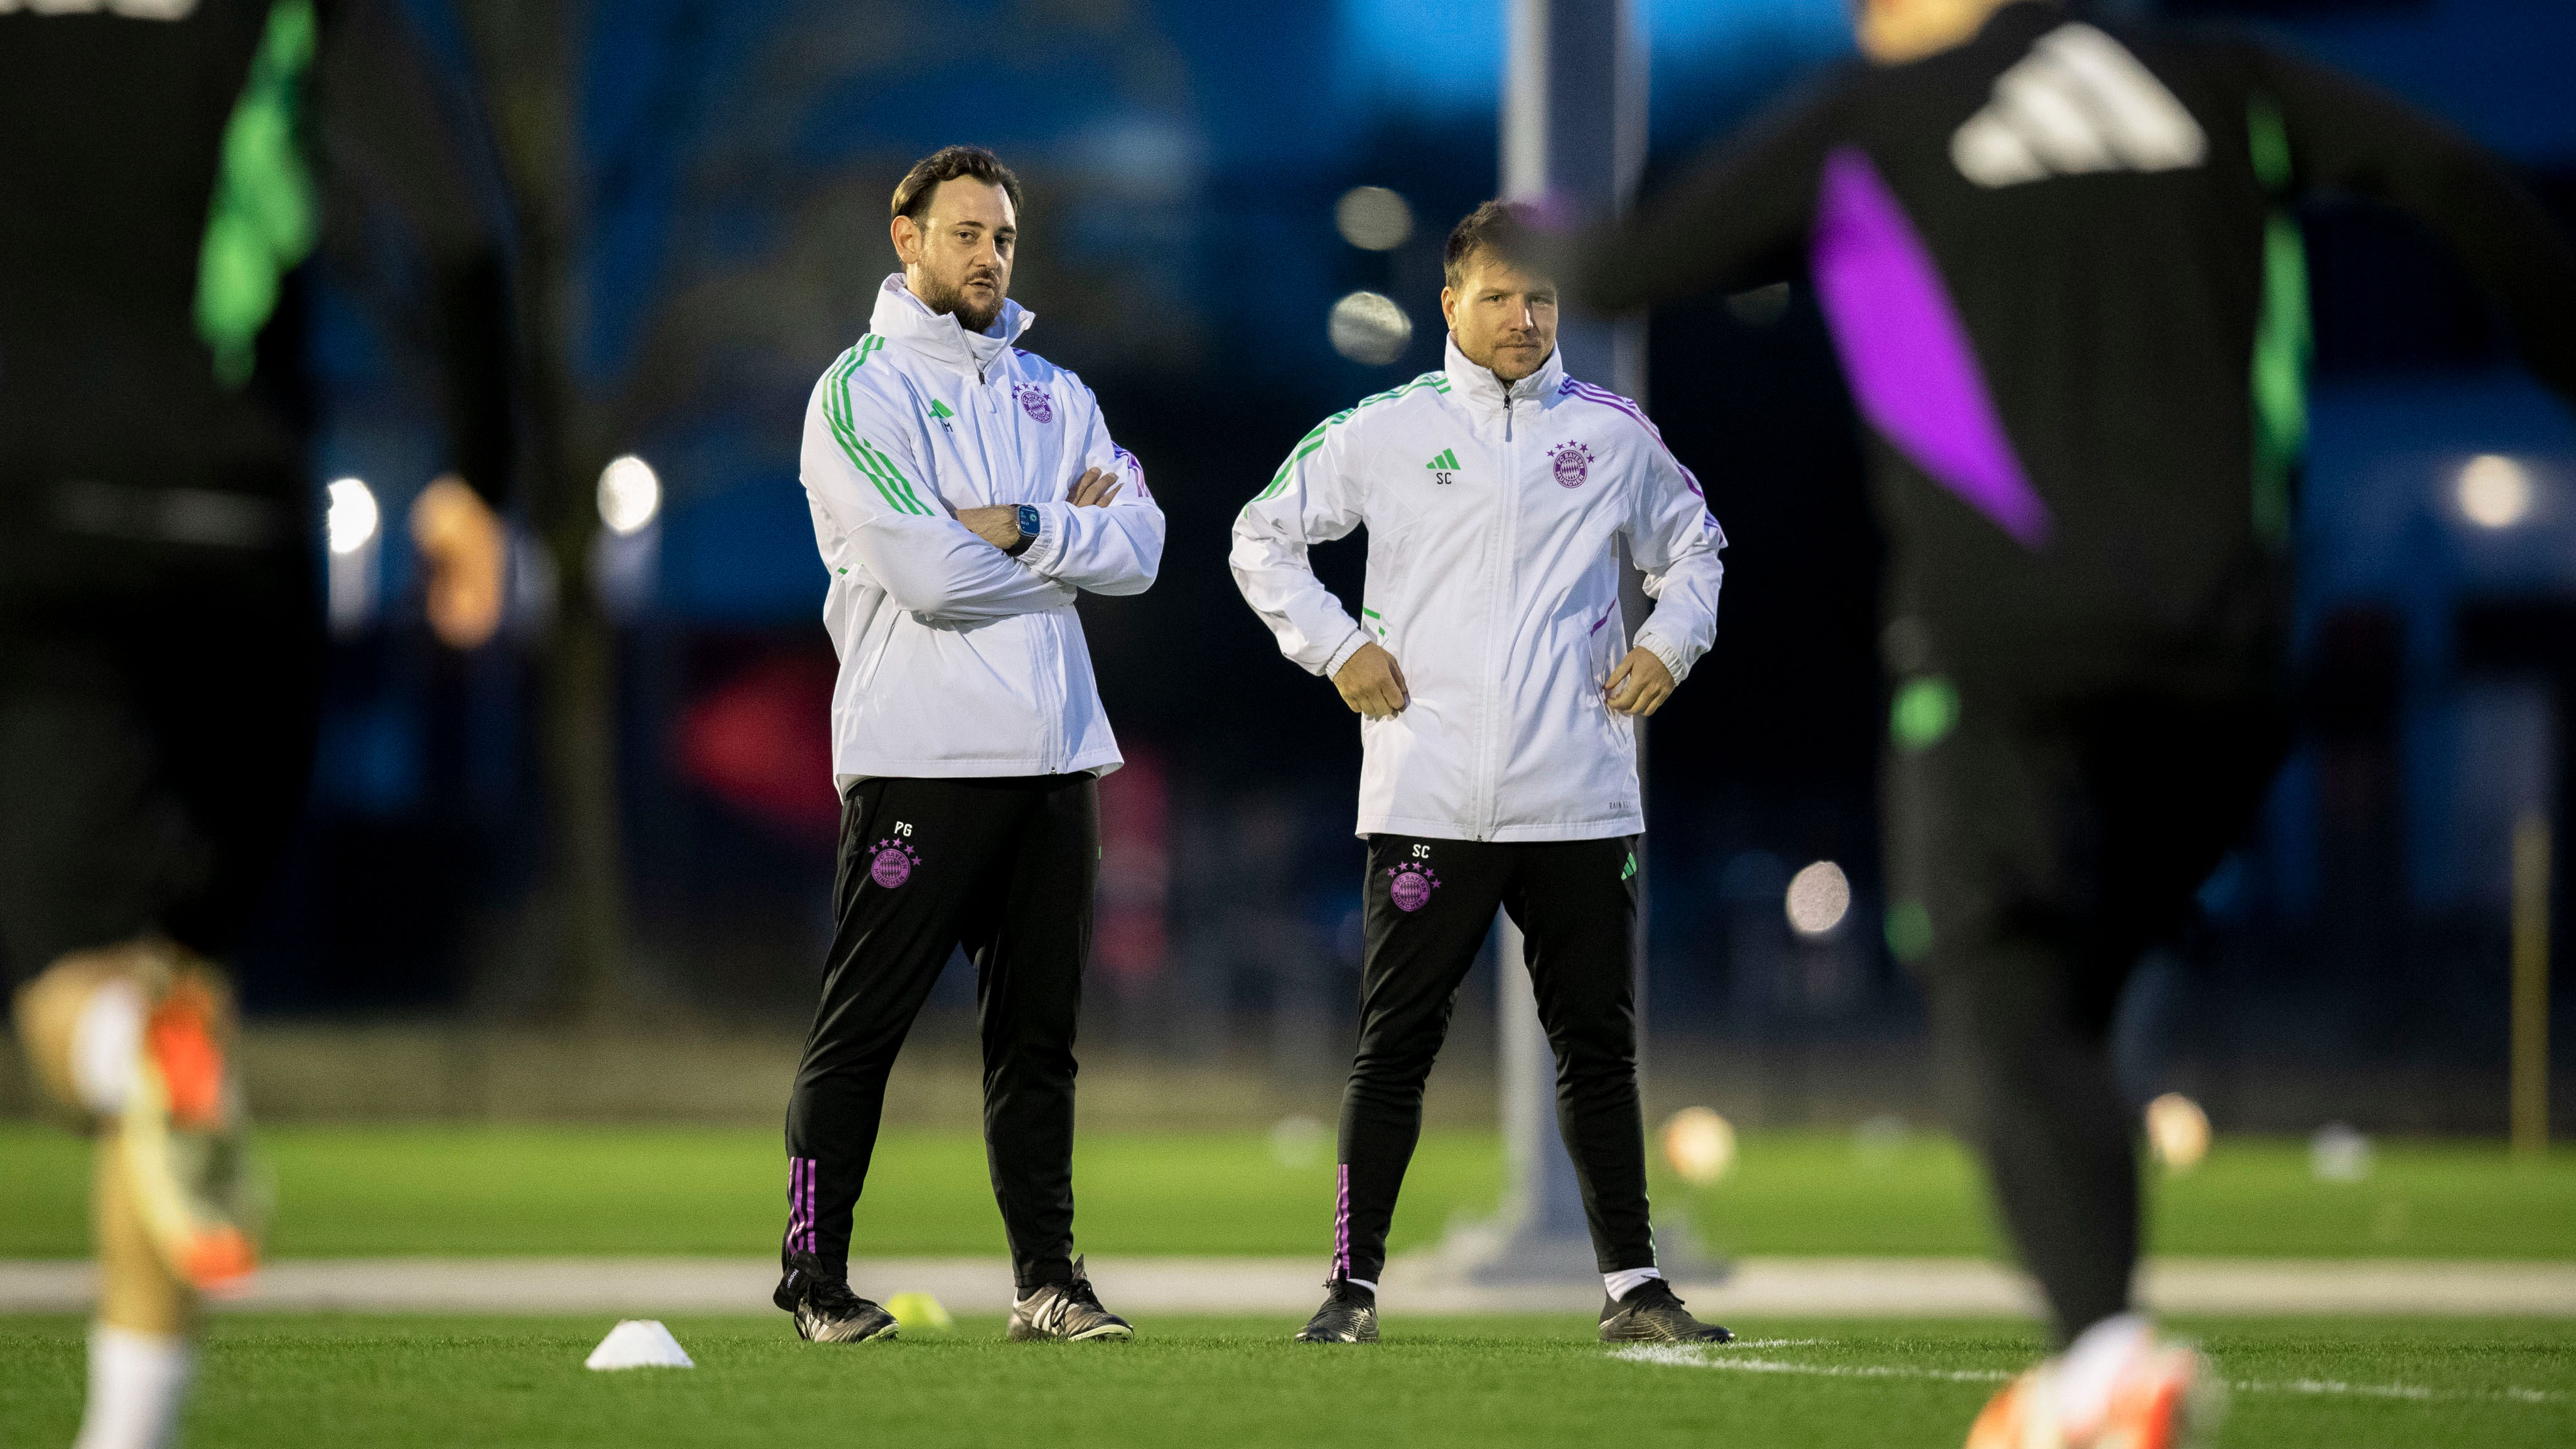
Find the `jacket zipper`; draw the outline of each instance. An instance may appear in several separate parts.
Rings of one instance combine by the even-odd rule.
[[[1489,611],[1485,690],[1480,714],[1485,724],[1483,758],[1479,763],[1477,787],[1478,808],[1472,835],[1481,842],[1492,835],[1498,770],[1504,730],[1499,711],[1500,670],[1493,633],[1499,620],[1509,616],[1507,607]],[[1503,419],[1505,423],[1503,461],[1499,476],[1503,492],[1496,566],[1501,571],[1500,588],[1506,601],[1511,593],[1514,555],[1516,547],[1517,490],[1513,443],[1513,385],[1504,386]]]

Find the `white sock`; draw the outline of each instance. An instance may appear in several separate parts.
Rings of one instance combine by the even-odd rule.
[[[163,1449],[175,1442],[177,1425],[193,1366],[193,1347],[186,1337],[144,1334],[96,1323],[90,1337],[87,1399],[82,1425],[73,1449]]]
[[[1378,1285],[1375,1281],[1352,1278],[1344,1278],[1346,1283],[1366,1290],[1373,1296],[1378,1292]]]
[[[144,1025],[144,1004],[140,988],[132,981],[111,981],[92,990],[75,1020],[70,1047],[71,1074],[80,1105],[98,1116],[112,1118],[120,1115],[129,1096]]]
[[[1621,1300],[1645,1282],[1665,1277],[1658,1267],[1649,1267],[1617,1271],[1603,1274],[1603,1280],[1609,1296],[1615,1301]]]
[[[2056,1381],[2060,1422],[2071,1440],[2089,1438],[2107,1413],[2112,1392],[2123,1373],[2153,1345],[2152,1323],[2143,1315],[2131,1312],[2100,1321],[2080,1335],[2060,1358]]]

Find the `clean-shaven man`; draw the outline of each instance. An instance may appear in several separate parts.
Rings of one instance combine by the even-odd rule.
[[[1072,1247],[1076,1006],[1090,939],[1098,844],[1096,779],[1122,763],[1094,683],[1076,593],[1139,594],[1154,582],[1166,529],[1134,457],[1113,445],[1093,395],[1076,376],[1013,346],[1034,317],[1007,297],[1018,237],[1020,183],[988,150],[952,145],[916,163],[893,194],[891,240],[904,269],[884,281],[869,329],[821,378],[807,411],[801,469],[829,585],[824,614],[841,662],[832,718],[835,779],[844,799],[833,946],[787,1114],[790,1211],[775,1299],[809,1341],[858,1342],[895,1336],[894,1318],[847,1284],[850,1229],[878,1131],[887,1076],[900,1044],[953,950],[962,944],[977,966],[989,1167],[1017,1278],[1013,1339],[1126,1339],[1133,1328],[1101,1306]]]
[[[1887,661],[1895,703],[1886,778],[1890,945],[1925,976],[1938,1049],[1954,1070],[1960,1131],[1982,1151],[2006,1223],[2047,1296],[2065,1352],[2005,1387],[1970,1432],[1975,1449],[2160,1448],[2186,1440],[2212,1375],[2189,1349],[2159,1340],[2130,1300],[2140,1232],[2134,1132],[2110,1069],[2109,1025],[2137,957],[2185,918],[2195,891],[2255,812],[2284,749],[2293,488],[2305,417],[2306,289],[2294,202],[2326,192],[2379,198],[2411,211],[2509,314],[2535,373],[2576,399],[2576,254],[2501,166],[2457,134],[2363,84],[2242,41],[2080,18],[2053,4],[1966,0],[1862,0],[1854,9],[1863,62],[1788,107],[1562,265],[1577,301],[1610,309],[1781,279],[1804,260],[1871,438],[1879,516],[1889,543]]]
[[[1550,282],[1514,264],[1520,220],[1512,208],[1488,202],[1454,228],[1445,251],[1446,367],[1335,415],[1309,433],[1236,522],[1230,562],[1239,588],[1294,663],[1330,679],[1364,724],[1358,834],[1368,841],[1360,1040],[1341,1115],[1334,1249],[1325,1302],[1297,1338],[1318,1343],[1377,1339],[1376,1287],[1399,1185],[1419,1135],[1422,1092],[1460,987],[1500,906],[1522,929],[1539,1013],[1557,1057],[1560,1126],[1574,1161],[1605,1289],[1603,1340],[1726,1341],[1728,1332],[1692,1319],[1654,1266],[1636,1071],[1634,842],[1643,828],[1634,719],[1654,713],[1713,640],[1725,541],[1696,483],[1634,402],[1567,376],[1556,354],[1557,302]],[[1370,533],[1365,595],[1357,619],[1311,573],[1307,548],[1365,525]],[[1621,618],[1616,542],[1624,537],[1658,604],[1631,646]]]

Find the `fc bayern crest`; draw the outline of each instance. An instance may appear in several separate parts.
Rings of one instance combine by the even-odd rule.
[[[1587,479],[1593,455],[1586,445],[1579,443],[1565,443],[1551,450],[1553,477],[1559,485],[1570,490],[1580,487]]]
[[[1045,389],[1034,385],[1014,383],[1013,391],[1025,413],[1034,421],[1040,424],[1052,423],[1053,411],[1050,399]]]
[[[909,845],[892,838],[879,840],[873,849],[869,873],[870,879],[881,888],[894,889],[905,884],[919,862],[919,856]]]
[[[1387,870],[1390,900],[1398,909],[1408,913],[1417,911],[1429,902],[1433,892],[1440,883],[1436,873],[1429,866],[1413,862],[1407,862]]]

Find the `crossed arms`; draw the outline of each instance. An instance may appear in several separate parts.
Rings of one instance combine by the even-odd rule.
[[[1165,527],[1162,513],[1142,492],[1140,466],[1111,443],[1096,406],[1084,406],[1067,424],[1079,430],[1081,474],[1064,482],[1062,495],[1035,505],[1044,521],[1038,539],[1022,550],[1015,503],[953,510],[928,482],[909,439],[915,425],[850,381],[825,377],[808,412],[801,455],[803,479],[816,506],[840,534],[836,572],[860,566],[896,606],[929,622],[976,623],[1066,607],[1080,591],[1131,595],[1150,587],[1158,569]]]

